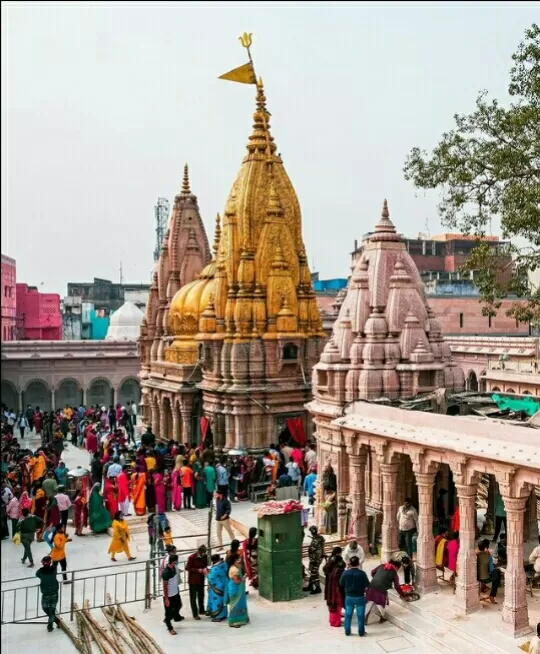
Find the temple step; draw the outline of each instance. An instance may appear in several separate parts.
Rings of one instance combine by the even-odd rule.
[[[450,627],[436,624],[419,613],[410,610],[408,605],[399,600],[391,598],[391,603],[387,610],[387,617],[389,622],[406,632],[420,639],[425,644],[429,645],[431,651],[452,652],[462,654],[493,654],[493,650],[486,644],[482,645],[473,643],[464,638]],[[375,622],[376,618],[370,618]]]

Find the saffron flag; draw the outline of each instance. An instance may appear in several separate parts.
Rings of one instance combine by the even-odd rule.
[[[218,78],[221,79],[247,84],[256,84],[256,79],[254,69],[252,64],[253,63],[249,62],[224,74]]]

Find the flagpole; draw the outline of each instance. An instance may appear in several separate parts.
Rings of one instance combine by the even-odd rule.
[[[263,89],[262,81],[257,79],[255,68],[250,49],[252,42],[252,33],[243,32],[245,33],[238,39],[246,50],[248,55],[248,59],[252,69],[257,89],[257,93]],[[261,112],[265,130],[265,137],[267,145],[267,153],[269,158],[268,162],[272,165],[270,143],[268,131],[268,125],[266,120],[266,116],[264,111]]]

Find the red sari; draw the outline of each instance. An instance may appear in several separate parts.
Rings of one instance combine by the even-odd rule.
[[[118,498],[118,489],[115,484],[114,486],[108,478],[105,483],[104,491],[104,495],[107,508],[112,518],[114,521],[114,517],[119,509]]]
[[[79,495],[74,502],[74,517],[75,531],[76,535],[82,535],[82,529],[88,526],[88,509],[86,501],[82,495]]]
[[[341,627],[341,614],[344,603],[343,592],[339,584],[339,581],[345,566],[331,562],[322,569],[326,573],[325,594],[325,598],[329,612],[329,622],[331,627]]]

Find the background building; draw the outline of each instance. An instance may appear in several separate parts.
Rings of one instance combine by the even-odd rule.
[[[444,279],[445,275],[460,274],[460,270],[470,256],[478,241],[476,237],[458,233],[445,233],[431,237],[420,234],[415,238],[401,237],[423,280],[438,278]],[[508,250],[508,242],[500,241],[498,236],[487,236],[480,239],[489,244],[490,248],[496,251],[502,259],[502,263],[506,265],[505,279],[509,279],[512,274],[512,260]],[[365,242],[372,235],[369,233],[364,235],[360,247],[356,240],[354,250],[351,254],[353,267],[362,255]],[[474,270],[471,277],[474,278]]]
[[[138,283],[139,284],[116,283],[109,280],[98,278],[94,278],[93,282],[69,282],[67,286],[67,296],[70,298],[80,298],[81,304],[85,302],[92,303],[94,308],[97,312],[102,311],[107,316],[112,312],[120,308],[126,300],[131,301],[144,312],[148,299],[150,284]]]
[[[51,293],[40,293],[36,287],[17,283],[16,288],[17,326],[17,340],[30,340],[34,341],[45,340],[53,341],[62,339],[62,320],[60,308],[60,295]]]
[[[1,306],[1,323],[2,321],[1,338],[2,342],[13,340],[16,338],[16,263],[14,259],[2,254],[1,257],[1,272],[2,284],[1,291],[2,295]]]

